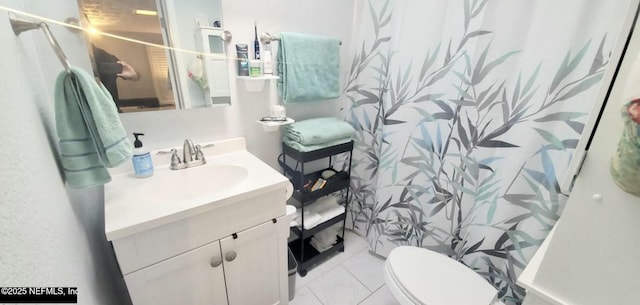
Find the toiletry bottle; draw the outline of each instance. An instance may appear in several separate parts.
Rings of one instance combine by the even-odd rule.
[[[149,151],[145,148],[143,146],[142,142],[137,138],[145,134],[140,133],[133,133],[135,138],[134,145],[134,150],[132,159],[135,173],[136,177],[142,178],[152,176],[154,171],[151,155]]]
[[[249,61],[249,76],[253,77],[257,77],[262,76],[262,64],[260,60],[255,60],[253,59]]]
[[[236,44],[237,57],[238,65],[238,75],[241,76],[249,76],[249,72],[248,51],[248,45],[246,44]]]
[[[265,44],[264,47],[264,51],[262,55],[263,65],[263,74],[268,75],[272,75],[273,73],[272,60],[272,56],[271,45],[269,44]]]

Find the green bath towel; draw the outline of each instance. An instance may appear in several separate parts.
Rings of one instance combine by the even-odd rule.
[[[326,117],[324,118],[315,118],[297,122],[284,127],[285,133],[288,138],[303,145],[315,145],[322,144],[345,138],[352,138],[355,133],[354,128],[348,123],[333,117]]]
[[[281,33],[279,46],[277,54],[278,72],[280,78],[278,82],[278,90],[285,103],[309,101],[336,98],[340,96],[339,75],[339,47],[340,41],[333,38],[295,33]]]
[[[114,167],[129,159],[132,154],[132,148],[118,115],[117,109],[111,96],[104,86],[96,82],[92,75],[77,67],[71,67],[71,73],[64,71],[58,75],[55,87],[55,101],[56,127],[60,145],[60,154],[66,180],[71,187],[80,188],[96,186],[109,182],[111,178],[105,167]]]

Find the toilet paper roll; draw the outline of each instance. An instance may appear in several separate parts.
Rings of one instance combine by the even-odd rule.
[[[270,108],[270,113],[272,117],[281,118],[286,118],[286,110],[284,106],[280,105],[272,105]]]
[[[293,186],[289,181],[286,186],[285,192],[286,196],[285,200],[287,200],[292,196],[293,192]]]

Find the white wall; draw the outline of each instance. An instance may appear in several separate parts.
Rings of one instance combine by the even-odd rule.
[[[57,161],[55,130],[53,123],[53,81],[62,67],[40,32],[32,31],[16,37],[11,30],[6,13],[2,12],[0,26],[0,59],[0,68],[3,72],[0,84],[0,156],[3,160],[0,167],[0,286],[77,286],[79,290],[78,304],[127,304],[127,297],[123,291],[109,246],[104,238],[103,223],[102,193],[101,188],[84,191],[66,191],[60,173]],[[61,20],[69,16],[77,16],[76,2],[59,0],[45,2],[34,0],[0,0],[0,5],[27,10]],[[82,56],[83,42],[69,32],[56,27],[51,27],[72,60]]]
[[[0,155],[3,161],[0,166],[0,283],[4,286],[78,286],[80,291],[79,304],[124,304],[128,302],[112,251],[104,238],[103,187],[87,190],[66,190],[57,163],[56,138],[53,111],[53,83],[61,67],[41,33],[27,33],[15,38],[6,20],[0,23],[0,38],[3,43],[0,53],[2,71],[0,97],[1,116],[0,121]],[[249,150],[269,164],[276,167],[276,158],[280,151],[280,132],[264,133],[255,120],[267,115],[269,106],[278,102],[274,83],[260,93],[248,93],[231,78],[232,106],[205,109],[124,114],[121,117],[128,132],[146,132],[145,145],[152,149],[181,145],[185,138],[192,138],[196,143],[239,136],[246,136]],[[229,50],[237,43],[249,43],[253,38],[253,21],[257,21],[261,31],[267,31],[276,34],[282,31],[303,32],[333,36],[342,40],[342,67],[346,69],[353,10],[353,1],[333,0],[311,2],[291,0],[262,1],[256,0],[223,0],[224,25],[235,34]],[[27,11],[59,20],[78,15],[75,1],[0,0],[0,5],[21,9],[25,2]],[[81,34],[73,34],[58,26],[52,26],[53,31],[73,64],[91,70]],[[288,116],[298,119],[337,114],[340,101],[336,100],[287,106]]]
[[[559,304],[573,305],[630,304],[638,304],[640,297],[640,255],[640,242],[638,236],[640,229],[640,198],[626,193],[617,187],[611,178],[609,168],[611,158],[617,150],[617,142],[622,132],[621,106],[632,96],[640,96],[640,28],[637,24],[632,40],[607,105],[584,164],[555,232],[533,282],[533,287],[540,290],[543,294],[555,298]],[[527,304],[546,304],[536,297],[529,300]],[[593,199],[595,194],[601,195],[603,200]]]

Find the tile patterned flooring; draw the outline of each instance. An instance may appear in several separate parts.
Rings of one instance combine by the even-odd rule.
[[[288,304],[295,305],[398,305],[384,284],[383,275],[383,259],[368,252],[368,242],[349,230],[345,232],[345,251],[335,255],[309,271],[305,277],[301,277],[297,273],[295,299]]]

